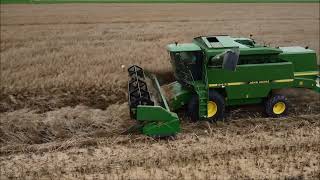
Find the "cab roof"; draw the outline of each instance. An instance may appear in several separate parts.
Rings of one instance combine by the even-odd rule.
[[[170,44],[167,46],[167,50],[171,52],[175,52],[188,51],[199,51],[202,49],[199,46],[193,43],[185,43],[181,44],[177,43],[175,44]]]
[[[177,43],[173,44],[169,44],[166,49],[171,52],[193,51],[204,51],[208,53],[211,52],[220,51],[224,51],[224,49],[240,48],[241,54],[245,55],[256,54],[279,54],[283,52],[282,49],[263,46],[259,46],[251,47],[244,44],[242,44],[236,41],[237,40],[251,40],[247,38],[234,38],[227,35],[218,35],[214,36],[201,36],[194,38],[192,43],[185,43],[181,44]]]
[[[194,38],[194,42],[195,41],[206,46],[206,48],[212,49],[211,48],[217,49],[222,48],[249,48],[248,46],[241,44],[235,41],[235,39],[227,35],[219,35],[215,36],[201,36]]]

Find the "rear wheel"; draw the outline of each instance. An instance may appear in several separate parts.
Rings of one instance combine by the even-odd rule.
[[[223,119],[224,118],[225,106],[225,102],[224,97],[217,92],[212,90],[210,91],[209,92],[209,98],[207,108],[208,114],[207,112],[207,117],[210,122],[212,122]]]
[[[287,115],[288,109],[288,105],[289,105],[288,101],[286,97],[282,95],[274,95],[270,97],[269,97],[265,103],[265,110],[267,115],[271,117],[282,117]]]

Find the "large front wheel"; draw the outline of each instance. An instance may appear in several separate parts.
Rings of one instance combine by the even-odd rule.
[[[216,122],[214,121],[220,120],[224,118],[225,106],[225,102],[224,97],[217,92],[212,90],[210,91],[209,92],[209,98],[207,104],[207,120],[211,122]],[[197,94],[194,94],[191,98],[188,104],[188,115],[192,121],[196,122],[197,121],[200,119],[199,116],[199,98]]]
[[[220,120],[224,118],[225,106],[225,102],[224,97],[217,92],[212,90],[210,91],[209,92],[209,98],[207,106],[207,117],[210,122],[214,122],[218,120]]]

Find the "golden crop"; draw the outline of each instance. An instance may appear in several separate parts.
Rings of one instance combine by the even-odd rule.
[[[252,33],[256,41],[273,46],[287,46],[294,45],[307,46],[319,52],[319,9],[316,4],[74,4],[61,4],[57,5],[1,5],[1,42],[0,55],[1,59],[0,130],[0,179],[15,178],[44,179],[82,179],[87,178],[110,179],[236,179],[255,178],[253,179],[295,178],[320,179],[320,95],[306,90],[289,90],[284,92],[292,103],[292,110],[288,118],[278,119],[265,118],[259,106],[229,108],[226,120],[213,125],[206,122],[191,123],[184,118],[182,124],[183,131],[175,139],[155,140],[138,134],[122,135],[121,133],[135,123],[130,119],[127,104],[127,75],[126,68],[133,64],[139,65],[171,80],[170,65],[165,47],[169,42],[190,42],[194,36],[213,34],[229,34],[235,36],[248,36]],[[183,112],[179,112],[180,117],[184,116]]]

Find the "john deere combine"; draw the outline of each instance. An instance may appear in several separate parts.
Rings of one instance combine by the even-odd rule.
[[[142,68],[135,65],[128,69],[130,79],[128,85],[129,93],[129,102],[131,117],[137,120],[138,124],[134,128],[149,136],[160,137],[175,135],[180,131],[180,124],[179,117],[174,112],[183,107],[187,107],[187,114],[193,121],[204,120],[215,121],[223,118],[225,107],[233,105],[253,104],[264,103],[266,115],[273,117],[280,117],[286,115],[288,108],[288,103],[286,97],[280,94],[275,94],[276,90],[295,87],[298,88],[307,88],[315,91],[320,92],[319,80],[319,73],[315,51],[301,47],[282,47],[276,48],[263,46],[258,44],[251,38],[235,38],[224,35],[219,36],[203,36],[194,38],[192,43],[178,44],[169,44],[167,47],[176,81],[165,85],[160,86],[159,82],[156,77],[148,72],[144,72]]]

